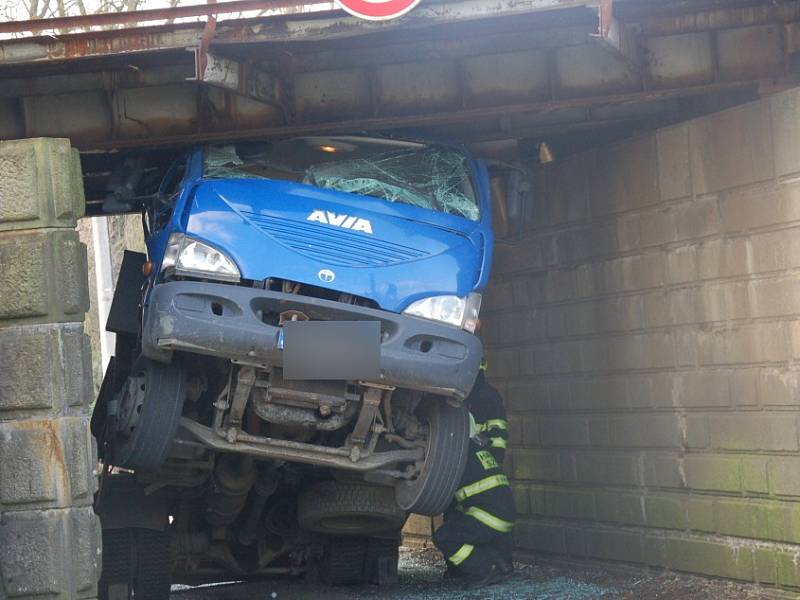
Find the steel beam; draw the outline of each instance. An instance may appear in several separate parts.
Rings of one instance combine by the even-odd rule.
[[[439,24],[450,24],[480,19],[504,17],[555,10],[584,7],[595,10],[600,0],[512,0],[499,4],[494,0],[449,0],[425,3],[401,18],[383,22],[365,21],[331,8],[329,4],[312,4],[324,10],[308,10],[308,6],[287,0],[271,0],[262,3],[262,7],[285,7],[280,13],[253,19],[219,21],[213,43],[246,43],[324,40],[350,37],[382,31],[419,28]],[[0,64],[48,61],[60,59],[195,47],[201,43],[203,23],[182,23],[173,25],[4,40],[0,41]],[[22,27],[22,31],[31,31],[30,22],[0,23],[0,33],[7,33]],[[239,3],[230,2],[178,8],[205,14],[212,8]],[[58,27],[56,18],[35,25],[48,30]],[[119,13],[108,17],[120,16],[133,19],[137,13]],[[159,17],[166,18],[163,12],[174,9],[157,9]]]
[[[370,118],[267,127],[242,130],[226,130],[191,133],[160,137],[153,136],[140,139],[122,139],[110,141],[75,143],[82,150],[123,149],[127,148],[181,146],[199,143],[314,134],[327,134],[357,131],[385,131],[474,122],[481,119],[502,117],[511,114],[542,114],[566,109],[621,105],[632,103],[659,101],[672,98],[682,98],[757,88],[757,81],[723,83],[674,89],[538,102],[514,105],[506,105],[423,114]]]

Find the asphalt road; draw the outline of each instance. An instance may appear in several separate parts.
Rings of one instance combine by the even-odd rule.
[[[476,591],[465,591],[459,582],[450,580],[442,581],[444,566],[436,552],[403,550],[399,567],[400,579],[397,585],[384,587],[366,586],[331,588],[307,584],[301,580],[280,580],[246,584],[234,583],[194,588],[174,588],[172,596],[175,600],[449,600],[590,600],[601,598],[605,600],[754,600],[767,597],[767,590],[725,582],[672,574],[646,575],[642,573],[616,574],[600,569],[583,569],[537,565],[518,565],[515,574],[503,583]]]

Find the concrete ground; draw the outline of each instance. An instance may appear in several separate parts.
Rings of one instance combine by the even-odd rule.
[[[515,575],[504,583],[477,591],[465,591],[457,581],[442,581],[443,564],[438,554],[431,550],[404,550],[401,555],[399,584],[390,587],[364,586],[344,588],[329,588],[306,584],[301,580],[283,580],[244,584],[233,583],[192,589],[175,587],[172,595],[175,600],[435,600],[590,600],[601,598],[605,600],[752,600],[771,597],[766,591],[755,587],[674,574],[612,574],[605,570],[534,565],[518,565]]]

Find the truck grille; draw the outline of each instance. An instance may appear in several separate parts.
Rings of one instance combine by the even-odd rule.
[[[421,258],[427,256],[425,252],[414,248],[379,240],[365,239],[363,235],[345,230],[293,221],[289,221],[254,213],[244,212],[243,214],[265,233],[285,246],[305,256],[323,261],[332,265],[348,267],[372,267],[385,266]]]

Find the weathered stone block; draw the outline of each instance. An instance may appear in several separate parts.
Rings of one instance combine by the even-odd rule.
[[[68,417],[59,419],[0,422],[0,506],[3,511],[26,510],[34,508],[62,508],[91,505],[95,486],[95,478],[92,470],[95,463],[94,448],[89,432],[88,417]]]
[[[676,126],[660,130],[656,133],[658,153],[659,179],[660,196],[662,200],[670,200],[692,195],[689,150],[689,126],[685,124]]]
[[[686,498],[678,496],[648,496],[644,498],[645,506],[645,519],[648,526],[670,529],[682,529],[686,528],[688,521],[686,505]]]
[[[730,406],[730,391],[728,387],[728,372],[722,371],[700,371],[684,373],[677,377],[672,391],[676,398],[678,405],[692,408]]]
[[[683,571],[699,573],[715,576],[746,580],[752,579],[754,570],[753,565],[752,553],[747,550],[733,547],[724,543],[698,540],[667,538],[666,543],[666,563],[672,568]]]
[[[714,503],[711,498],[691,497],[687,501],[688,523],[690,529],[697,531],[708,532],[712,532],[716,531],[716,525],[714,507]]]
[[[513,484],[512,488],[514,499],[515,508],[518,515],[524,515],[531,514],[530,507],[528,486]]]
[[[742,458],[741,464],[742,474],[742,486],[745,492],[764,493],[768,493],[767,472],[767,459],[759,457],[751,457],[749,458]]]
[[[749,259],[749,243],[747,238],[738,237],[728,239],[708,241],[698,247],[698,263],[699,275],[701,279],[711,279],[721,277],[730,277],[744,275],[752,272],[752,265]]]
[[[716,197],[700,198],[693,202],[681,205],[675,208],[674,218],[677,240],[692,240],[716,234],[720,230],[721,220]]]
[[[545,514],[552,517],[558,517],[576,519],[592,519],[594,516],[594,497],[592,493],[587,491],[583,491],[549,488],[545,492]]]
[[[800,472],[800,457],[771,457],[769,460],[769,484],[770,490],[773,494],[782,495],[800,496],[800,479],[797,474]]]
[[[798,451],[798,436],[797,425],[794,419],[779,414],[767,415],[745,413],[734,415],[718,415],[708,421],[709,434],[712,448],[724,450],[757,450],[780,451]]]
[[[770,101],[771,112],[776,174],[780,177],[800,172],[800,91],[796,88],[785,92],[771,96]]]
[[[772,146],[770,137],[769,108],[766,102],[754,102],[746,105],[690,121],[690,148],[692,175],[696,194],[705,194],[767,180],[773,177]]]
[[[796,371],[781,369],[761,369],[759,379],[759,396],[764,404],[770,406],[795,406],[800,404],[800,373]]]
[[[6,513],[0,521],[0,536],[4,543],[0,545],[0,562],[3,566],[3,588],[9,597],[31,597],[46,596],[50,598],[67,599],[91,598],[97,595],[96,583],[99,573],[99,523],[91,507],[86,508]]]
[[[642,536],[637,533],[600,529],[585,531],[586,552],[589,556],[603,559],[630,562],[637,562],[641,560],[642,552]]]
[[[671,488],[682,488],[686,486],[683,473],[682,460],[677,455],[667,454],[654,454],[645,454],[644,461],[644,467],[645,481],[646,485],[654,487]]]
[[[794,315],[800,313],[800,278],[795,276],[777,279],[762,279],[753,281],[749,283],[752,302],[752,307],[748,315],[754,318]]]
[[[560,554],[566,553],[566,543],[563,528],[561,525],[543,523],[537,521],[521,520],[516,525],[514,532],[515,544],[523,549],[537,551]]]
[[[64,230],[52,232],[7,233],[0,238],[0,297],[4,299],[0,309],[0,325],[37,322],[81,321],[89,305],[87,283],[87,262],[85,246],[79,242],[77,231]]]
[[[680,447],[682,439],[680,426],[677,415],[635,415],[609,418],[610,437],[614,442],[615,446],[638,448]]]
[[[773,540],[781,540],[785,538],[784,527],[784,509],[781,505],[752,501],[718,500],[715,507],[716,514],[717,530],[720,534],[751,538]]]
[[[640,224],[640,217],[637,215],[624,215],[619,218],[617,222],[617,233],[618,247],[620,251],[628,251],[639,247],[641,241]]]
[[[738,459],[721,456],[709,455],[689,455],[684,460],[684,467],[687,486],[693,489],[704,490],[729,491],[741,491],[741,484],[740,463]]]
[[[635,485],[639,483],[639,476],[636,457],[626,454],[614,454],[594,452],[595,453],[581,453],[576,456],[576,473],[579,483],[603,483],[609,485]]]
[[[542,446],[584,446],[588,445],[588,430],[584,419],[576,416],[542,416],[537,419],[540,426],[540,434]]]
[[[46,412],[53,416],[63,414],[71,406],[88,406],[92,399],[92,377],[88,341],[84,333],[82,324],[70,324],[26,325],[0,328],[0,371],[3,375],[0,381],[0,421],[13,416],[29,416]]]
[[[695,246],[683,246],[670,251],[666,255],[666,277],[668,282],[674,284],[691,282],[697,279],[698,274],[697,257],[697,251]]]
[[[631,525],[640,525],[644,524],[645,520],[642,500],[640,494],[632,494],[613,492],[596,492],[595,497],[596,519],[602,521]]]
[[[800,219],[800,184],[796,183],[777,184],[771,182],[740,188],[736,188],[726,192],[720,202],[720,207],[722,215],[722,226],[725,231],[736,232],[793,221]]]
[[[562,477],[559,454],[554,452],[528,451],[522,450],[517,453],[517,460],[515,461],[513,474],[515,479],[531,480],[536,481],[559,481]]]
[[[47,227],[75,227],[77,220],[86,212],[80,161],[77,150],[71,149],[69,139],[51,139],[39,138],[0,142],[0,231],[12,229],[25,229]]]

